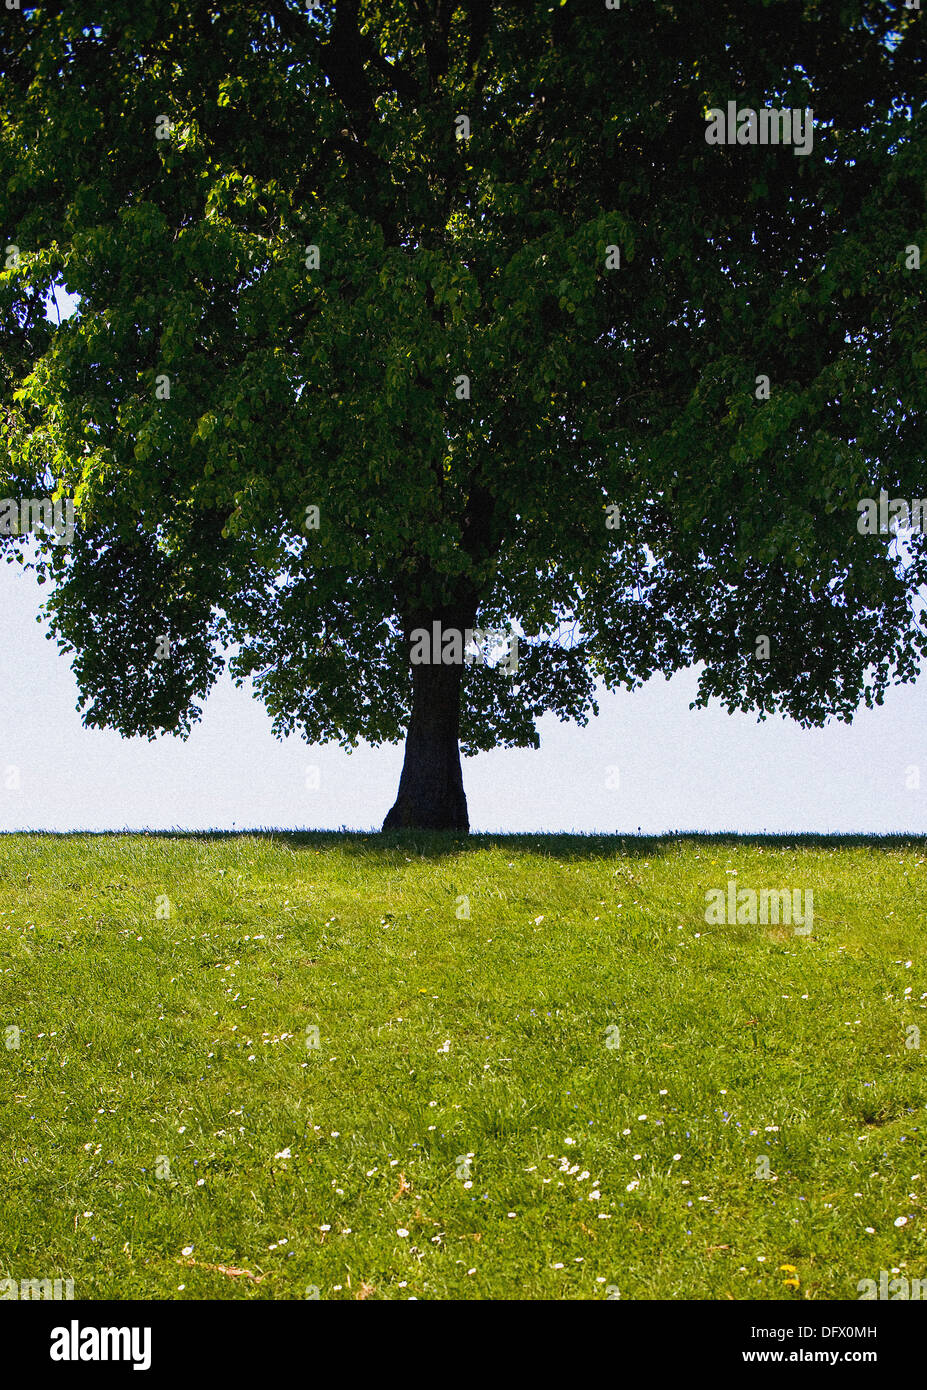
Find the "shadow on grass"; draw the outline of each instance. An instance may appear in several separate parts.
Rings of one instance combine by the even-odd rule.
[[[490,849],[562,859],[636,858],[666,855],[679,847],[695,845],[761,847],[784,850],[804,848],[844,850],[866,848],[876,851],[899,850],[926,851],[927,836],[912,834],[739,834],[731,832],[704,833],[695,831],[672,832],[655,836],[588,833],[470,833],[401,830],[386,832],[304,830],[261,828],[250,830],[214,831],[159,830],[81,831],[0,831],[0,841],[15,835],[55,841],[131,836],[168,841],[229,842],[255,837],[296,850],[332,850],[368,857],[375,852],[413,854],[430,861]]]

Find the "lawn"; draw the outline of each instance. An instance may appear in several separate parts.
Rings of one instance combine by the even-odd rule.
[[[925,840],[706,836],[640,838],[266,833],[233,835],[9,835],[0,837],[0,1278],[73,1278],[75,1298],[206,1299],[857,1299],[857,1283],[887,1270],[927,1278],[926,1101]],[[813,890],[814,927],[707,924],[705,895],[735,875],[741,888]]]

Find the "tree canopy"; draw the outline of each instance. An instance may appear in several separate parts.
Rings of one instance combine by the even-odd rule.
[[[924,533],[861,535],[859,499],[927,496],[927,318],[920,258],[927,246],[927,113],[922,12],[900,0],[625,0],[618,8],[596,0],[324,0],[314,5],[202,0],[70,0],[4,12],[0,66],[0,475],[9,497],[74,497],[77,525],[71,545],[45,544],[35,563],[50,584],[50,633],[73,659],[85,722],[130,734],[187,733],[227,657],[236,679],[252,678],[279,735],[297,730],[310,741],[408,741],[403,783],[388,824],[467,827],[458,752],[536,744],[539,715],[586,721],[598,693],[701,663],[698,699],[815,724],[880,701],[890,683],[915,677],[926,642],[919,609],[927,556]],[[518,669],[409,664],[415,632],[434,623],[518,632]],[[734,110],[807,113],[814,140],[804,152],[788,144],[706,139],[711,116]],[[61,323],[45,309],[56,286],[77,299]],[[0,539],[22,561],[23,536]]]

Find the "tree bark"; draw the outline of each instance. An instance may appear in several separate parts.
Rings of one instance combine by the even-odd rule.
[[[463,664],[440,664],[441,651],[430,654],[440,659],[426,664],[410,664],[412,687],[412,712],[406,738],[404,762],[397,797],[383,824],[382,830],[405,828],[469,832],[469,824],[466,797],[463,786],[458,742]],[[469,615],[428,614],[407,628],[407,643],[414,627],[424,627],[430,634],[433,619],[441,620],[443,629],[459,627],[462,632],[474,621]]]

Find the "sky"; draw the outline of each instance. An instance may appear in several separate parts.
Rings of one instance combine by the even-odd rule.
[[[730,714],[716,701],[706,710],[689,710],[698,679],[692,670],[666,680],[659,675],[638,691],[602,694],[599,715],[584,728],[547,716],[539,723],[540,750],[498,750],[462,760],[472,832],[659,832],[675,831],[924,833],[927,828],[927,679],[891,689],[882,708],[859,712],[852,725],[836,723],[809,731],[786,719]],[[4,634],[0,672],[0,830],[151,829],[378,829],[395,796],[402,762],[401,746],[360,747],[350,754],[334,745],[309,746],[296,737],[277,741],[260,701],[224,676],[205,703],[203,717],[186,741],[167,735],[153,741],[83,728],[77,708],[78,691],[69,663],[36,620],[44,594],[32,574],[0,562],[0,605]]]

